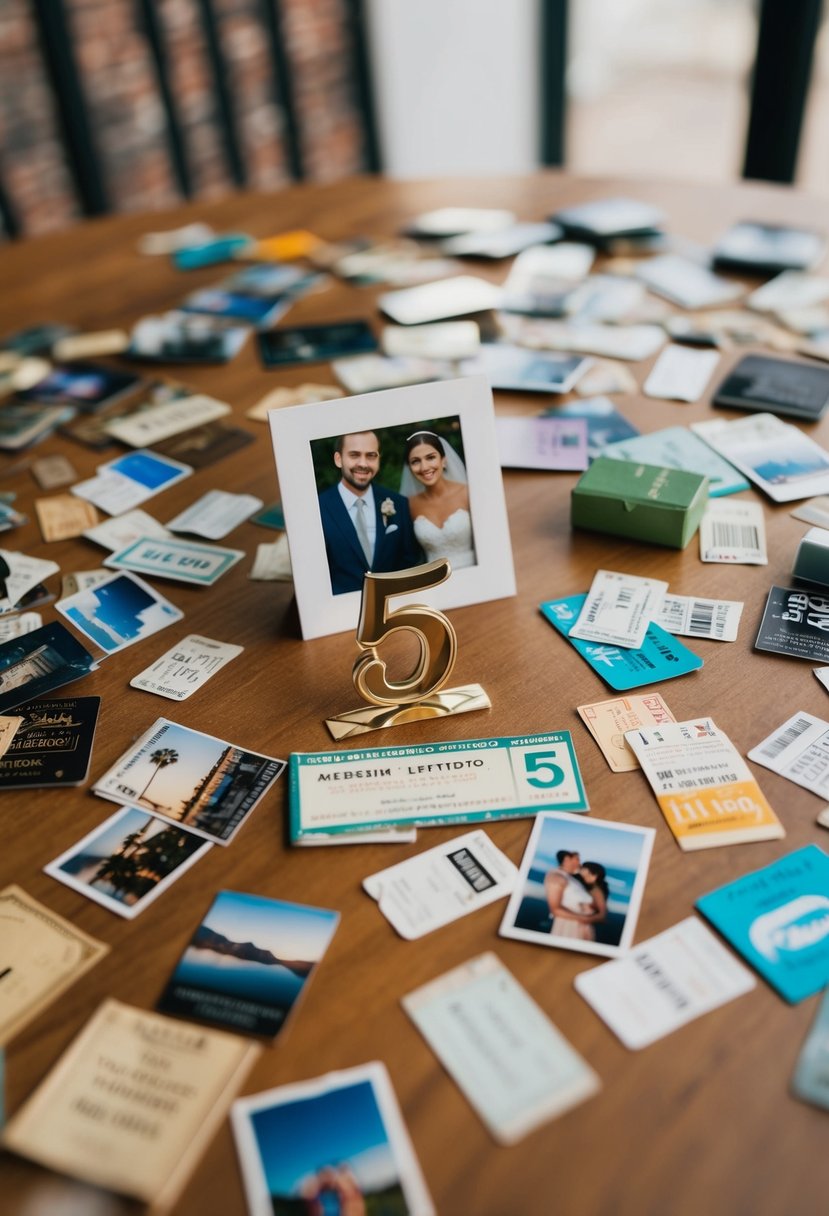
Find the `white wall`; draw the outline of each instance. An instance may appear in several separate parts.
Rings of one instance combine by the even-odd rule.
[[[539,140],[539,73],[538,6],[535,0],[368,0],[367,14],[378,125],[384,171],[395,178],[474,174],[521,173],[537,168]]]

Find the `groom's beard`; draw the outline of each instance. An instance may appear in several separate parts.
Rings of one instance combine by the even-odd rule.
[[[367,469],[363,470],[359,469],[347,470],[343,468],[341,471],[342,479],[347,485],[360,494],[364,493],[370,486],[375,475],[375,471],[371,469]],[[356,479],[360,474],[364,475],[365,479],[361,481]]]

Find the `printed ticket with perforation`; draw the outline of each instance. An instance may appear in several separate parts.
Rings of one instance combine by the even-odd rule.
[[[325,753],[293,753],[290,758],[290,832],[293,842],[313,834],[344,832],[395,825],[465,823],[532,815],[541,810],[586,812],[588,803],[569,730],[527,736],[454,741],[415,746],[400,746]]]
[[[783,837],[785,832],[745,762],[727,736],[707,717],[695,720],[627,731],[625,736],[651,785],[661,810],[680,847],[685,851]]]

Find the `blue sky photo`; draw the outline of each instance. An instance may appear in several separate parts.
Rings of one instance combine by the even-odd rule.
[[[567,820],[546,818],[543,823],[530,869],[527,886],[534,880],[543,882],[543,874],[557,866],[556,852],[561,849],[579,853],[582,862],[590,861],[600,863],[606,867],[609,890],[608,910],[623,914],[627,913],[635,879],[641,860],[644,840],[640,832],[610,829],[594,821]]]

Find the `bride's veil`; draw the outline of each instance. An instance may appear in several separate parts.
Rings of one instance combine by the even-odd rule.
[[[429,438],[439,438],[443,448],[446,462],[445,477],[451,481],[467,484],[468,480],[465,464],[452,445],[447,439],[430,431],[414,432],[414,434],[424,436],[424,442],[429,442]],[[415,477],[406,463],[401,474],[400,493],[409,498],[423,490],[423,486]]]

